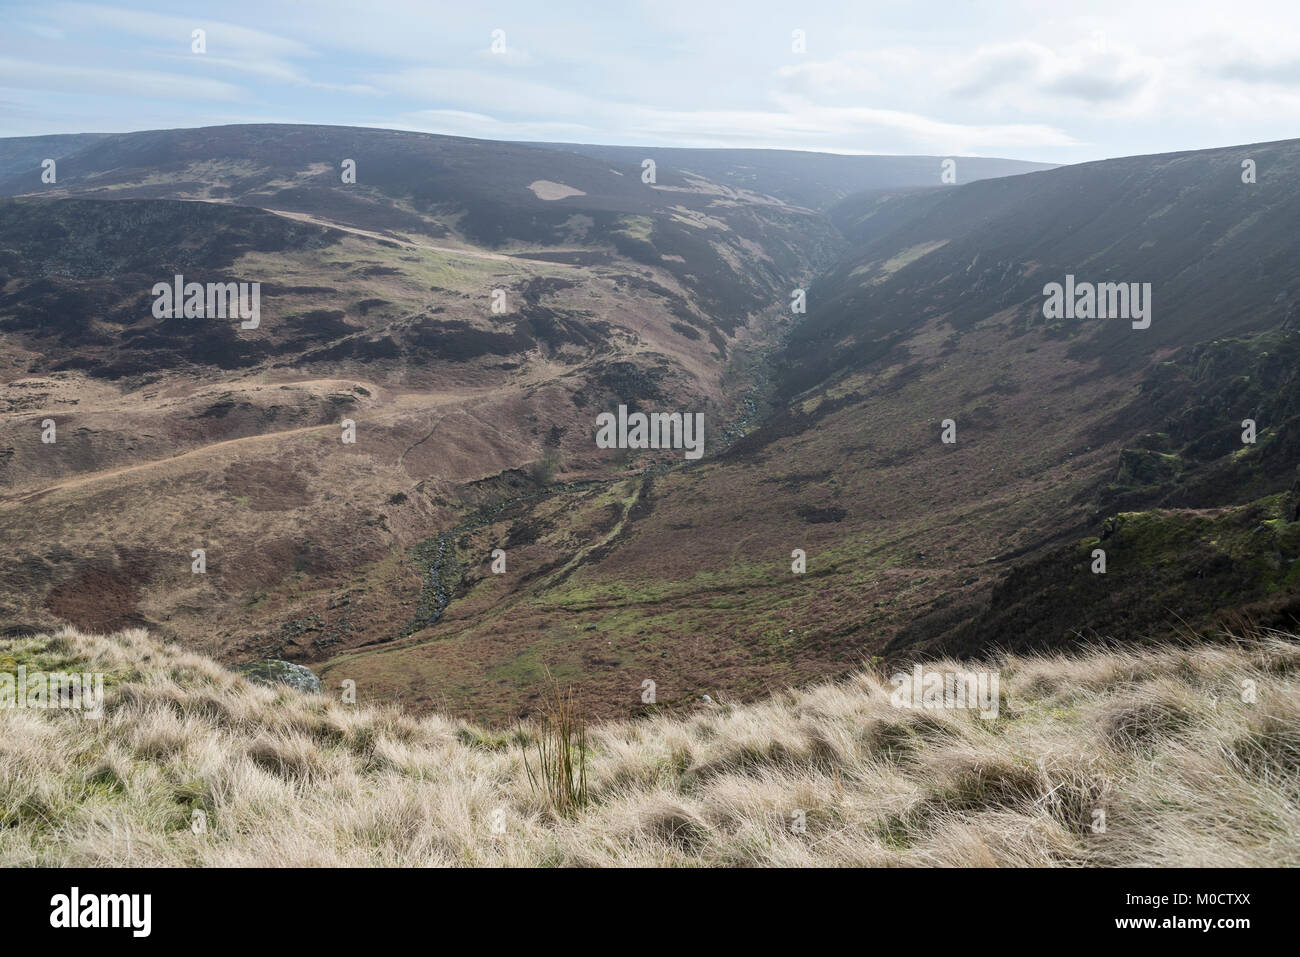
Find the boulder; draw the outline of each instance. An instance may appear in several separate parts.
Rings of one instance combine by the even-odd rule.
[[[252,681],[268,686],[285,684],[307,693],[321,693],[323,689],[320,679],[306,666],[277,659],[268,659],[239,666],[236,671]]]

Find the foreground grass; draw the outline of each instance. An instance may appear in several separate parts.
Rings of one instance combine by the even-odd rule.
[[[699,715],[598,726],[588,730],[587,802],[574,813],[559,816],[529,781],[523,757],[536,731],[493,732],[437,716],[418,718],[393,709],[349,706],[327,698],[257,686],[204,658],[131,631],[105,637],[65,632],[0,644],[3,665],[83,667],[107,674],[106,716],[90,721],[71,711],[0,710],[0,863],[11,865],[343,866],[508,865],[1300,865],[1300,642],[1279,634],[1222,644],[999,660],[1002,705],[994,721],[970,711],[903,710],[890,705],[890,683],[869,673],[747,706],[703,705]],[[1242,682],[1254,682],[1256,702],[1242,701]]]

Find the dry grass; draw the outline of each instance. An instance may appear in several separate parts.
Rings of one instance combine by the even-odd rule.
[[[483,865],[1149,865],[1300,866],[1300,642],[1276,633],[1227,644],[1000,660],[1002,707],[993,721],[967,711],[907,711],[890,705],[888,683],[866,674],[743,707],[714,707],[686,719],[664,717],[587,728],[586,803],[557,814],[552,797],[531,785],[524,758],[538,749],[537,725],[502,734],[437,716],[418,718],[391,708],[352,707],[324,697],[255,686],[201,656],[157,644],[141,630],[104,637],[67,632],[0,643],[0,661],[77,661],[108,676],[106,715],[96,722],[69,711],[0,710],[0,862],[9,865]],[[1241,700],[1246,679],[1258,689],[1255,704]],[[1093,831],[1096,810],[1105,812],[1106,831]],[[199,810],[207,821],[200,834],[190,827]]]

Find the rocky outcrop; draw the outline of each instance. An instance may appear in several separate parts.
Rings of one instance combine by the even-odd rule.
[[[278,684],[284,684],[307,693],[321,693],[323,689],[320,679],[307,667],[278,659],[268,659],[239,666],[235,670],[253,682],[272,687]]]

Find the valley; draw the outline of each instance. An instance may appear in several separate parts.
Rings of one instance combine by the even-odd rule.
[[[330,688],[354,680],[360,697],[502,726],[537,710],[551,681],[572,682],[595,717],[626,718],[695,708],[701,696],[738,702],[913,656],[1061,650],[1090,638],[1137,643],[1244,617],[1264,627],[1295,628],[1300,615],[1298,319],[1296,141],[1050,168],[996,160],[963,160],[961,186],[939,184],[940,157],[853,157],[771,151],[657,150],[657,183],[641,183],[641,152],[628,148],[502,143],[354,128],[244,126],[63,140],[58,183],[42,189],[31,147],[0,150],[0,371],[0,621],[11,638],[70,624],[90,633],[136,627],[233,665],[271,657],[309,665]],[[178,275],[198,283],[260,283],[260,323],[156,314],[150,290]],[[1071,277],[1140,284],[1151,325],[1044,312],[1044,285]],[[702,457],[685,444],[600,440],[600,428],[625,416],[703,416]],[[1258,183],[1240,182],[1243,150],[1258,161]],[[1240,422],[1258,420],[1258,442],[1242,446]],[[1088,571],[1095,547],[1109,556],[1105,577]],[[807,315],[790,313],[794,289],[806,289]],[[356,184],[340,182],[340,163],[355,158]],[[207,572],[192,574],[194,548],[206,549]]]

